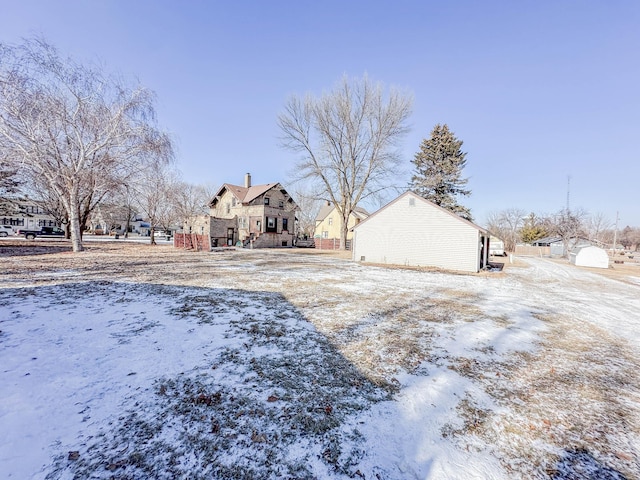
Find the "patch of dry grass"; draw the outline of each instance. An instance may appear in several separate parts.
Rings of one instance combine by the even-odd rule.
[[[640,363],[621,341],[588,324],[577,325],[570,319],[548,316],[544,318],[551,329],[545,336],[542,349],[536,354],[520,354],[509,364],[502,365],[496,376],[486,375],[487,366],[471,361],[459,364],[457,368],[463,374],[477,379],[486,385],[486,391],[503,406],[508,407],[503,413],[493,415],[477,414],[477,408],[467,408],[462,418],[481,419],[449,433],[476,435],[491,443],[502,446],[501,457],[506,468],[515,476],[523,478],[624,478],[615,472],[620,472],[627,478],[637,478],[640,468]],[[583,468],[586,476],[573,476]]]
[[[435,357],[433,347],[442,328],[487,318],[506,329],[513,323],[507,315],[492,317],[481,309],[478,293],[441,284],[426,291],[372,283],[369,288],[351,289],[349,283],[358,281],[359,265],[344,261],[348,253],[307,250],[192,252],[171,247],[111,242],[87,244],[87,251],[74,256],[58,244],[14,242],[2,244],[3,270],[0,277],[7,286],[52,284],[69,280],[90,282],[121,281],[149,284],[157,288],[231,285],[253,293],[271,313],[233,323],[234,334],[246,339],[245,349],[229,348],[219,363],[232,370],[249,365],[248,386],[259,385],[286,404],[266,406],[247,393],[210,385],[202,379],[187,377],[160,380],[155,401],[162,403],[162,415],[187,433],[180,439],[211,450],[212,459],[231,444],[247,449],[266,462],[273,462],[278,448],[286,448],[287,434],[274,438],[263,432],[270,420],[285,421],[291,430],[303,429],[323,444],[323,460],[347,473],[356,454],[340,452],[339,438],[332,434],[337,406],[345,413],[361,407],[350,403],[350,390],[364,389],[372,402],[399,389],[395,376],[401,371],[416,373],[424,363],[444,365],[481,386],[501,408],[496,413],[478,405],[471,397],[462,399],[456,407],[463,422],[442,431],[445,436],[456,439],[463,448],[472,448],[476,438],[501,450],[495,452],[513,478],[616,478],[616,470],[630,479],[640,477],[640,361],[623,341],[585,322],[552,313],[552,306],[541,306],[537,317],[549,327],[536,353],[519,353],[498,364],[488,350],[483,358]],[[205,324],[222,311],[242,308],[242,299],[191,292],[176,302],[173,312]],[[317,329],[318,336],[295,332],[295,338],[308,338],[304,346],[288,342],[294,335],[278,311],[281,304],[286,302]],[[131,414],[125,419],[139,438],[151,438],[165,427],[142,412]],[[158,471],[134,452],[128,451],[120,457],[103,458],[110,465]],[[621,265],[598,273],[623,281],[640,267]],[[252,349],[276,344],[291,355],[275,358],[257,355]],[[251,478],[253,471],[248,465],[216,473],[227,478]],[[291,464],[279,472],[274,464],[273,475],[307,476],[304,466]],[[518,260],[500,273],[483,273],[469,277],[505,278],[509,268],[524,268],[526,264]],[[383,266],[385,271],[427,273],[425,269]],[[161,461],[167,472],[179,471],[168,453]],[[320,363],[305,358],[313,351],[322,353]],[[236,418],[228,416],[232,408],[245,413]],[[328,403],[326,386],[338,400]],[[107,441],[116,449],[119,440],[114,436]],[[593,476],[575,476],[580,471],[592,472]]]

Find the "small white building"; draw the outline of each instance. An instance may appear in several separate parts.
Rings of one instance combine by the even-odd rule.
[[[609,268],[609,258],[605,250],[594,246],[584,246],[575,248],[570,254],[570,263],[579,266],[598,268]]]
[[[488,264],[490,232],[433,203],[412,192],[406,192],[370,216],[354,227],[353,248],[352,247],[354,261],[411,266],[436,267],[448,270],[471,272],[478,272]]]

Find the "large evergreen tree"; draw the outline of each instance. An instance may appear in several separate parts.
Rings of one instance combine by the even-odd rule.
[[[410,188],[419,195],[442,207],[447,209],[466,219],[471,220],[470,210],[458,203],[458,196],[469,196],[471,191],[465,188],[468,179],[462,177],[462,171],[466,164],[466,153],[461,150],[463,142],[457,139],[446,124],[442,125],[437,124],[431,132],[430,138],[423,140],[420,146],[420,151],[416,153],[413,162],[415,166],[415,171],[411,181]]]

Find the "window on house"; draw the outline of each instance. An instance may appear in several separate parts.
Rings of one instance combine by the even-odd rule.
[[[270,204],[270,200],[269,197],[264,197],[264,205],[268,205]]]
[[[273,217],[267,217],[267,221],[266,230],[268,232],[276,232],[277,230],[277,219]]]
[[[328,220],[328,225],[330,225],[330,227],[333,223],[333,218],[330,217]]]
[[[285,201],[281,200],[279,202],[279,208],[284,208],[284,202]]]
[[[288,218],[283,218],[282,221],[282,230],[284,231],[288,231]]]
[[[326,239],[330,238],[328,236],[329,232],[327,231],[322,231],[322,238]]]
[[[237,203],[236,202],[236,198],[234,198],[236,197],[232,198],[232,206],[235,207]]]
[[[230,204],[228,203],[226,203],[226,213],[229,214],[230,212]]]
[[[256,227],[258,232],[261,232],[261,222],[262,221],[258,220],[256,222]]]

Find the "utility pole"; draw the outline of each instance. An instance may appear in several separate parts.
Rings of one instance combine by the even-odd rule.
[[[619,217],[619,213],[617,210],[616,215],[616,219],[614,233],[613,247],[613,251],[612,256],[615,255],[617,239],[617,234]]]

